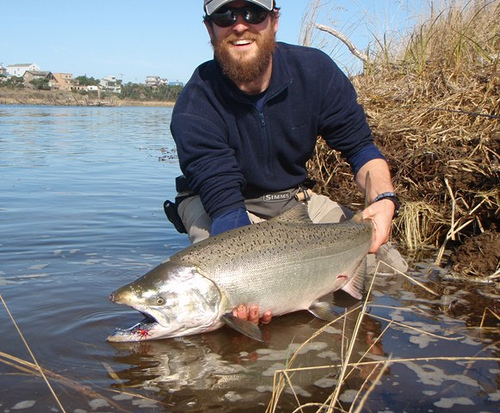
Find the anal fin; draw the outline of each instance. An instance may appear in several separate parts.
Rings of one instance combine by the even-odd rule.
[[[354,270],[354,274],[350,281],[345,285],[341,289],[346,292],[354,298],[361,301],[364,291],[364,287],[366,275],[367,267],[367,258],[365,257],[358,265]]]

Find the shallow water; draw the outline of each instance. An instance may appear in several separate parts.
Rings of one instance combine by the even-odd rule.
[[[268,343],[255,343],[226,328],[209,334],[161,341],[112,345],[104,340],[117,326],[126,327],[142,319],[136,311],[110,303],[108,293],[142,274],[188,244],[186,238],[176,232],[163,215],[162,202],[174,198],[173,179],[179,174],[173,142],[168,130],[171,108],[88,108],[0,106],[0,292],[37,360],[45,370],[65,412],[153,411],[236,412],[265,410],[271,398],[274,372],[287,366],[296,348],[325,324],[304,312],[277,318],[262,329]],[[486,315],[486,328],[478,329],[485,308],[494,308],[497,291],[493,286],[467,285],[442,280],[426,261],[414,265],[411,275],[439,293],[435,296],[400,276],[377,276],[368,313],[356,338],[353,358],[357,359],[369,349],[367,360],[393,360],[366,401],[365,412],[497,412],[500,401],[499,328],[495,317]],[[300,356],[290,367],[323,366],[294,373],[279,402],[277,411],[290,412],[300,403],[323,402],[335,389],[339,370],[337,366],[354,330],[354,316],[332,326],[300,351]],[[62,411],[42,378],[23,368],[13,357],[33,362],[3,303],[0,307],[0,412],[24,411],[31,412]],[[380,368],[367,365],[354,369],[339,398],[347,410],[359,390],[369,388]],[[380,342],[368,347],[383,333]],[[443,360],[436,357],[459,358]]]

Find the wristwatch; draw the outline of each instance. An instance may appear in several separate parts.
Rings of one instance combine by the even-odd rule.
[[[397,195],[393,192],[385,192],[380,194],[373,199],[372,204],[379,201],[383,199],[388,199],[392,201],[394,203],[395,207],[393,218],[396,218],[399,214],[401,206],[401,203]]]

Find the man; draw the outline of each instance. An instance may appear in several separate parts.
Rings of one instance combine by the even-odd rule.
[[[199,66],[181,94],[173,111],[171,129],[177,148],[181,169],[186,179],[178,183],[178,212],[192,243],[227,230],[271,218],[305,199],[312,222],[337,222],[351,217],[349,211],[326,197],[315,194],[308,190],[306,163],[313,153],[318,135],[322,136],[331,147],[340,151],[351,164],[357,184],[363,192],[367,189],[367,175],[371,178],[367,196],[371,203],[363,212],[363,218],[372,220],[375,228],[371,252],[375,253],[389,238],[392,220],[400,205],[394,191],[387,162],[374,144],[372,135],[351,83],[330,58],[319,50],[275,42],[279,21],[279,10],[273,0],[204,0],[205,23],[214,51],[214,59]],[[384,248],[403,263],[399,266],[406,271],[406,265],[396,251]]]

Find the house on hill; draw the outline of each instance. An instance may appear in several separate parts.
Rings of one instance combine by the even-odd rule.
[[[52,89],[67,90],[71,90],[74,85],[73,74],[65,73],[53,73],[54,79],[54,80],[51,85]]]
[[[23,77],[25,73],[25,72],[30,71],[36,71],[34,72],[40,71],[40,67],[37,65],[33,63],[23,63],[25,64],[20,64],[8,65],[6,68],[7,74],[12,76]]]
[[[32,81],[37,80],[47,80],[46,87],[50,88],[55,81],[55,79],[53,75],[50,71],[26,71],[23,76],[23,78],[25,86],[29,87],[33,87]]]
[[[164,79],[159,76],[147,76],[146,79],[146,86],[151,87],[155,87],[169,83],[167,79]]]
[[[121,92],[121,81],[119,80],[114,76],[107,76],[99,80],[99,85],[102,90],[105,91],[113,93],[120,94]]]

